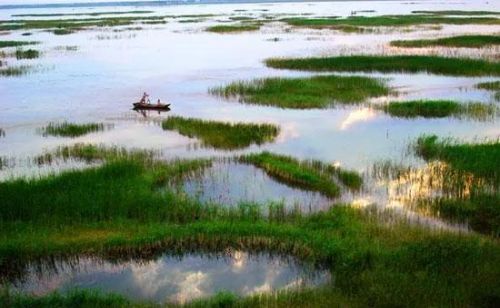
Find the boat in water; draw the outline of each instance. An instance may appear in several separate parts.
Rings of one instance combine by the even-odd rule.
[[[165,111],[169,111],[170,109],[170,105],[172,104],[150,104],[146,103],[136,102],[137,103],[133,103],[134,109],[137,110],[152,110]]]

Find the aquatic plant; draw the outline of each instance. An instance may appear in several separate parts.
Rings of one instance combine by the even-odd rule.
[[[458,117],[462,117],[482,120],[485,119],[491,118],[495,115],[497,108],[493,104],[472,103],[459,103],[454,101],[442,100],[420,100],[414,101],[391,102],[381,107],[384,111],[392,116],[404,118],[413,118],[420,117],[429,118]]]
[[[285,59],[270,59],[266,60],[266,65],[273,68],[312,71],[337,71],[354,72],[358,71],[365,72],[404,73],[429,73],[441,75],[474,76],[500,76],[500,63],[483,60],[464,58],[451,58],[435,56],[424,56],[408,55],[386,56],[362,55],[360,56],[342,56],[328,57]]]
[[[16,55],[16,59],[34,59],[39,57],[40,56],[40,52],[37,50],[31,49],[23,50],[21,49],[17,49],[15,55]]]
[[[258,24],[243,24],[241,25],[219,25],[211,26],[206,28],[206,31],[210,32],[219,33],[232,33],[239,32],[256,31],[260,29],[260,25]]]
[[[267,142],[271,142],[279,134],[279,129],[276,125],[270,124],[231,123],[215,121],[209,121],[190,118],[185,118],[177,116],[172,116],[162,122],[162,128],[166,130],[174,130],[185,136],[198,138],[202,141],[203,145],[221,149],[231,150],[244,148],[254,144],[260,145]]]
[[[15,66],[13,67],[11,66],[3,68],[0,69],[0,76],[11,77],[16,76],[20,76],[25,75],[34,70],[33,69],[32,67],[27,65],[22,65],[20,66]]]
[[[500,24],[500,19],[493,17],[450,17],[430,15],[385,15],[381,16],[352,16],[345,18],[332,17],[328,18],[310,18],[298,17],[281,19],[283,21],[293,26],[317,28],[326,28],[338,26],[350,26],[373,27],[396,27],[418,25],[441,24],[453,24],[457,25],[472,24],[491,24],[493,25]]]
[[[470,16],[481,15],[499,15],[500,13],[500,12],[496,11],[476,11],[454,10],[437,10],[433,11],[429,10],[414,10],[416,11],[412,11],[412,13],[417,14],[422,14],[443,15],[453,15],[457,16],[464,15]]]
[[[18,47],[27,45],[31,45],[38,44],[38,42],[30,41],[1,41],[0,39],[0,48],[13,47]]]
[[[500,81],[495,81],[493,82],[485,82],[477,84],[475,87],[479,89],[489,90],[494,92],[494,98],[496,101],[500,101]]]
[[[102,123],[93,123],[79,124],[66,122],[58,123],[54,123],[52,122],[42,129],[42,134],[45,136],[50,135],[54,136],[71,137],[78,137],[89,133],[101,131],[112,127],[110,125],[106,125]]]
[[[268,152],[263,152],[259,154],[250,154],[240,157],[240,162],[248,163],[264,170],[270,176],[283,183],[300,188],[319,192],[329,197],[338,197],[340,194],[340,189],[327,172],[308,162],[302,162],[291,157],[287,156],[279,155]]]
[[[228,98],[233,97],[239,98],[242,102],[261,105],[277,106],[283,108],[305,109],[310,108],[327,108],[338,103],[360,103],[371,97],[383,96],[389,94],[389,89],[385,84],[383,80],[369,77],[351,76],[314,76],[316,77],[296,78],[272,78],[258,79],[246,82],[242,81],[234,82],[226,86],[218,87],[210,89],[210,93]]]
[[[391,46],[402,47],[429,47],[433,46],[452,47],[457,47],[478,48],[482,47],[500,45],[500,36],[492,35],[464,35],[462,36],[458,36],[442,38],[435,39],[417,40],[401,40],[391,41],[390,44]]]

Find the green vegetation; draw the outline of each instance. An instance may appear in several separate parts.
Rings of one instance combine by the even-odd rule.
[[[17,59],[34,59],[39,57],[40,53],[38,50],[30,49],[27,50],[17,49],[15,54]]]
[[[68,35],[76,32],[76,30],[71,29],[67,29],[64,28],[60,29],[56,29],[52,30],[52,33],[56,35]]]
[[[0,41],[0,48],[13,47],[18,47],[26,45],[29,45],[38,44],[38,42],[26,41]]]
[[[267,152],[257,154],[250,154],[240,157],[240,161],[246,163],[251,164],[262,169],[270,176],[283,183],[300,188],[319,192],[328,197],[338,197],[340,194],[340,189],[337,184],[333,181],[330,170],[325,166],[319,162],[299,161],[289,156],[279,155]],[[360,184],[362,180],[356,173],[352,173],[352,177],[357,177]]]
[[[390,44],[397,47],[427,47],[434,46],[455,47],[459,47],[478,48],[488,46],[500,45],[500,36],[490,35],[466,35],[460,36],[435,39],[419,40],[402,40],[392,41]]]
[[[233,16],[228,18],[231,20],[236,21],[243,21],[254,20],[255,18],[248,16]]]
[[[500,13],[500,12],[494,11],[472,11],[452,10],[442,10],[434,11],[422,10],[418,10],[416,11],[412,11],[412,13],[417,14],[422,14],[443,15],[453,15],[457,16],[462,15],[472,16],[477,15],[499,15]]]
[[[154,13],[154,11],[136,10],[132,10],[134,11],[114,11],[100,12],[78,13],[55,13],[33,14],[15,14],[11,16],[14,17],[52,17],[73,16],[91,16],[110,15],[114,15],[137,14],[145,14]]]
[[[496,101],[500,101],[500,81],[495,81],[493,82],[488,82],[480,83],[476,85],[476,88],[481,89],[483,89],[493,91],[495,92],[494,97]]]
[[[482,76],[489,75],[496,76],[500,76],[500,63],[481,60],[461,58],[450,58],[435,56],[420,56],[408,55],[386,56],[363,56],[343,56],[316,58],[276,59],[270,59],[266,60],[266,64],[270,67],[284,69],[289,69],[313,71],[343,71],[352,72],[357,71],[370,72],[374,71],[388,73],[412,73],[425,72],[443,75]]]
[[[448,196],[427,200],[419,200],[417,208],[453,221],[466,222],[473,230],[497,237],[500,236],[500,171],[498,167],[500,163],[500,141],[477,144],[459,144],[449,141],[438,141],[437,136],[422,136],[417,141],[415,147],[417,153],[428,161],[437,159],[448,163],[451,170],[445,180],[449,181],[451,176],[453,181],[457,182],[461,193],[458,197]]]
[[[76,137],[84,135],[93,132],[101,131],[107,128],[106,124],[98,123],[76,124],[72,123],[65,122],[61,123],[50,123],[42,129],[42,133],[45,135],[59,136],[66,137]]]
[[[444,161],[450,165],[453,169],[465,172],[467,172],[491,182],[495,186],[500,185],[500,169],[497,167],[500,166],[500,141],[478,144],[456,144],[449,141],[444,141],[438,142],[438,137],[434,135],[420,137],[417,141],[415,147],[417,154],[428,160],[432,160],[436,159]]]
[[[206,28],[206,31],[210,32],[221,33],[228,33],[241,32],[252,31],[256,31],[260,29],[260,25],[256,24],[245,24],[243,25],[217,25]]]
[[[24,65],[20,65],[22,66],[11,67],[1,68],[0,71],[0,76],[11,77],[16,76],[20,76],[25,75],[34,70],[32,68],[31,66]]]
[[[0,30],[14,30],[45,29],[50,30],[63,29],[70,31],[75,31],[85,29],[91,27],[107,27],[132,25],[138,22],[153,21],[163,21],[167,16],[122,16],[118,17],[83,18],[69,19],[22,19],[6,20],[0,21]]]
[[[252,144],[256,144],[260,145],[267,142],[271,142],[279,134],[279,127],[271,124],[253,124],[239,123],[233,124],[224,122],[210,121],[188,118],[184,118],[176,116],[172,116],[162,122],[163,129],[170,130],[174,130],[185,136],[198,138],[202,141],[203,145],[221,149],[228,149],[228,150],[245,148]]]
[[[238,81],[225,86],[211,89],[210,92],[227,98],[232,97],[237,97],[244,102],[254,104],[274,106],[285,108],[303,109],[310,108],[326,108],[337,103],[359,103],[371,97],[383,96],[389,94],[389,89],[382,80],[367,77],[351,76],[317,76],[308,78],[273,78],[259,79],[248,82]]]
[[[395,27],[421,25],[450,24],[458,25],[471,24],[487,24],[496,25],[500,24],[500,19],[493,17],[446,17],[430,15],[385,15],[381,16],[352,16],[345,18],[332,17],[326,18],[307,18],[299,17],[282,19],[285,22],[294,26],[316,28],[326,28],[343,26],[366,27]]]
[[[496,111],[496,107],[493,105],[489,105],[478,103],[472,103],[462,104],[454,101],[440,100],[422,100],[418,101],[392,102],[382,107],[384,111],[392,116],[406,118],[424,117],[425,118],[440,118],[452,116],[459,117],[468,117],[476,119],[484,119],[492,117]]]
[[[389,212],[387,218],[392,223],[384,223],[384,214],[377,216],[372,209],[363,210],[344,206],[336,206],[327,211],[306,215],[272,207],[268,216],[263,216],[258,206],[243,204],[236,208],[217,205],[206,205],[157,187],[179,176],[186,176],[207,165],[208,161],[185,161],[157,162],[148,155],[127,155],[90,146],[78,151],[98,153],[106,157],[103,165],[85,170],[70,171],[35,179],[11,179],[0,183],[0,266],[10,271],[23,267],[23,261],[63,254],[69,255],[81,253],[119,259],[135,257],[150,258],[165,250],[179,254],[190,251],[222,252],[229,247],[252,251],[267,251],[292,255],[305,262],[324,266],[330,270],[336,283],[312,290],[283,291],[276,294],[240,298],[223,292],[212,298],[191,303],[191,307],[247,306],[306,307],[321,305],[376,306],[439,306],[456,305],[487,306],[499,297],[500,251],[499,243],[480,236],[435,232],[398,221]],[[76,291],[67,295],[50,295],[37,298],[26,295],[16,295],[5,291],[0,293],[0,305],[12,307],[33,306],[116,306],[137,304],[113,295],[102,295],[89,291]],[[299,167],[288,159],[268,154],[252,157],[263,163],[271,161],[289,172],[300,174],[304,171],[317,172],[313,162],[309,163],[310,169]]]
[[[476,85],[476,88],[481,89],[496,91],[500,91],[500,81],[494,81],[492,82],[486,82],[480,83]]]

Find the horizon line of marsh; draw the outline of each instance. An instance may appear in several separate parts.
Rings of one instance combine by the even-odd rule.
[[[224,86],[217,87],[209,89],[209,93],[226,98],[237,98],[242,102],[246,103],[284,108],[301,109],[316,108],[327,108],[337,104],[352,104],[361,103],[369,98],[388,95],[390,91],[384,80],[376,78],[357,76],[341,76],[332,75],[328,76],[319,76],[296,78],[268,78],[256,79],[249,81],[237,81]]]

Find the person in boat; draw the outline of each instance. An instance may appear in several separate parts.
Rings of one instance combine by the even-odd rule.
[[[159,98],[157,101],[157,106],[161,106],[161,102]]]
[[[141,104],[146,104],[146,102],[149,102],[149,95],[145,92],[144,92],[142,97],[140,101]]]

